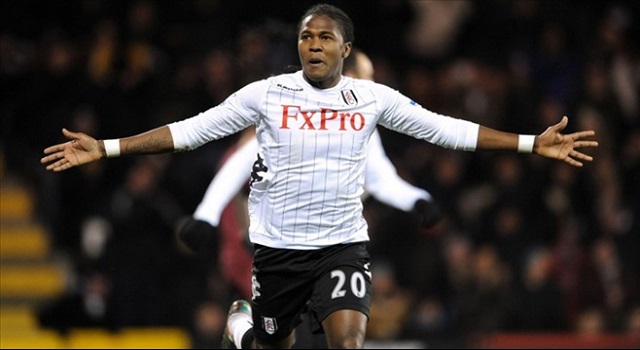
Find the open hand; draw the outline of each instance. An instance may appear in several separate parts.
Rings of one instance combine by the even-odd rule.
[[[47,164],[46,169],[56,172],[62,171],[77,166],[92,162],[101,158],[102,154],[98,141],[89,135],[79,132],[73,132],[63,129],[62,132],[64,136],[72,140],[67,142],[48,147],[44,151],[45,156],[41,160],[41,164]]]
[[[584,166],[581,161],[593,161],[592,157],[577,150],[577,148],[590,147],[598,147],[598,142],[590,140],[583,140],[584,138],[596,135],[594,130],[585,131],[581,131],[569,134],[561,134],[561,131],[568,125],[568,119],[565,115],[558,124],[548,127],[543,133],[537,136],[534,148],[534,152],[544,157],[561,160],[571,165],[578,167]]]

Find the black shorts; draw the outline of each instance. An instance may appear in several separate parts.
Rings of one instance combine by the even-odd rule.
[[[265,341],[278,341],[288,336],[300,322],[302,312],[308,310],[315,325],[314,332],[322,332],[320,322],[334,311],[345,309],[357,310],[369,316],[371,297],[371,274],[369,268],[370,258],[366,248],[366,243],[354,243],[337,245],[317,250],[301,250],[275,249],[259,245],[255,246],[253,273],[252,277],[254,336]]]

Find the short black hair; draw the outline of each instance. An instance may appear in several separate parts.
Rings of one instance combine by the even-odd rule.
[[[325,15],[336,21],[339,25],[342,31],[342,35],[345,42],[349,42],[353,43],[355,39],[354,32],[354,26],[350,17],[342,10],[330,4],[317,4],[308,9],[302,16],[298,24],[298,32],[300,31],[303,20],[311,15]]]

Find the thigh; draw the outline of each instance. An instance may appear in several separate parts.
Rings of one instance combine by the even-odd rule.
[[[254,336],[259,342],[272,343],[280,341],[288,337],[300,322],[302,313],[311,295],[313,284],[313,265],[309,256],[310,252],[279,249],[257,246],[254,255],[254,266],[252,274],[252,310],[254,325]]]
[[[313,333],[313,324],[314,326],[313,318],[311,312],[307,311],[303,313],[301,319],[301,324],[296,328],[295,333],[295,343],[293,346],[294,349],[326,349],[328,348],[326,340],[324,334]]]
[[[349,310],[358,312],[364,317],[346,317],[343,326],[351,328],[350,322],[355,322],[354,328],[360,328],[362,321],[365,326],[369,315],[371,300],[371,274],[369,270],[370,259],[365,244],[352,244],[339,247],[328,253],[322,262],[321,274],[318,278],[309,305],[316,322],[315,332],[329,332],[331,329],[322,329],[320,326],[329,315],[341,310]]]

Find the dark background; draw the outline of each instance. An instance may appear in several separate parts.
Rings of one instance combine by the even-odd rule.
[[[585,151],[596,159],[580,169],[527,154],[453,152],[383,129],[383,144],[401,177],[430,192],[445,214],[444,222],[432,229],[419,228],[414,217],[371,199],[365,203],[372,239],[370,250],[381,271],[390,271],[393,286],[380,292],[382,305],[412,305],[397,316],[398,331],[369,331],[370,339],[457,339],[479,333],[537,331],[588,331],[593,318],[601,331],[622,332],[629,330],[638,305],[640,189],[638,183],[640,156],[640,6],[635,1],[437,1],[373,0],[365,1],[328,1],[344,9],[355,22],[355,43],[374,60],[377,81],[397,89],[432,111],[475,121],[496,129],[535,135],[569,115],[568,131],[596,129],[599,149]],[[1,148],[7,173],[28,183],[36,191],[38,217],[47,227],[57,251],[67,257],[79,276],[106,278],[112,287],[106,298],[120,299],[97,324],[107,327],[175,325],[191,329],[197,339],[195,311],[211,303],[225,309],[237,294],[214,267],[185,253],[176,245],[172,232],[178,219],[193,212],[235,135],[187,153],[136,159],[121,158],[58,174],[47,173],[39,162],[44,148],[62,140],[62,126],[103,139],[126,136],[191,116],[216,105],[236,89],[297,63],[296,26],[300,16],[314,1],[3,1],[0,10]],[[105,218],[111,233],[103,253],[92,257],[80,246],[84,223],[94,217]],[[96,320],[49,320],[44,309],[41,318],[48,327],[87,326]]]

